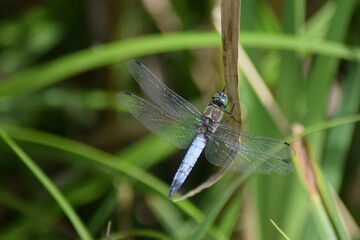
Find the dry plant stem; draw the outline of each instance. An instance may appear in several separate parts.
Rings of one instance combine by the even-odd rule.
[[[107,226],[106,233],[106,237],[109,238],[111,233],[111,230],[112,222],[113,221],[109,220]]]
[[[311,162],[313,157],[311,150],[307,143],[305,139],[301,138],[296,140],[292,144],[296,152],[296,155],[294,159],[298,174],[305,188],[308,192],[309,197],[312,203],[314,216],[323,219],[321,228],[327,229],[326,235],[326,239],[336,239],[336,234],[327,216],[326,215],[326,211],[323,205],[321,197],[319,191],[319,187],[316,181],[315,170]],[[299,124],[295,124],[293,127],[293,132],[298,133],[303,131],[303,126]]]
[[[327,239],[337,239],[340,235],[342,239],[350,239],[350,235],[359,233],[355,222],[342,203],[341,200],[333,190],[327,180],[321,176],[321,172],[318,168],[310,147],[304,138],[293,140],[293,146],[296,152],[295,163],[299,177],[300,177],[308,193],[315,211],[315,216],[321,219],[322,228],[326,229]],[[303,126],[299,124],[296,124],[292,127],[294,134],[298,134],[304,131]],[[326,188],[329,188],[331,197],[335,201],[333,206],[329,204],[329,197],[326,192]],[[335,222],[335,217],[333,211],[339,212],[340,217],[339,222]],[[340,232],[342,229],[336,226],[338,224],[342,224],[344,227],[344,231]]]
[[[290,124],[277,103],[276,102],[273,96],[254,66],[245,51],[239,43],[239,59],[242,59],[239,62],[240,67],[247,78],[251,86],[261,102],[270,116],[273,120],[279,130],[284,134],[289,134],[291,130]]]
[[[311,164],[311,160],[312,156],[310,149],[306,141],[302,138],[293,141],[293,146],[296,152],[295,160],[296,159],[295,163],[297,166],[299,174],[302,179],[304,184],[305,184],[310,196],[313,201],[320,201],[320,198],[316,181],[316,179],[313,167]],[[303,126],[299,124],[295,124],[293,127],[293,132],[298,133],[303,131]]]
[[[224,71],[224,75],[226,83],[227,94],[229,98],[229,101],[232,105],[239,102],[238,79],[238,50],[239,36],[240,14],[240,0],[221,0],[221,25],[222,47],[223,52],[222,53]],[[236,127],[241,128],[241,113],[240,104],[235,104],[232,115],[239,121],[231,121]]]
[[[224,168],[222,168],[209,178],[203,183],[194,189],[188,192],[179,198],[174,199],[173,202],[175,202],[183,200],[193,196],[198,193],[205,189],[210,187],[213,185],[222,178],[222,176],[226,173],[226,169]]]

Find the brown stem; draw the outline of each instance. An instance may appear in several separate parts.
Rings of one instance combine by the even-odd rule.
[[[238,77],[238,50],[240,22],[240,8],[241,0],[221,0],[221,27],[222,43],[223,55],[222,53],[224,71],[224,75],[226,83],[226,88],[229,99],[230,104],[237,103],[239,102]],[[233,121],[232,124],[240,128],[241,126],[241,113],[240,104],[236,104],[235,109],[234,107],[233,115],[235,118],[240,120],[240,122]]]

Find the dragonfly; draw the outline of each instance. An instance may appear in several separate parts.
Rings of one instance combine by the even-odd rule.
[[[179,148],[188,150],[177,171],[171,184],[168,196],[169,199],[179,190],[197,161],[201,153],[205,151],[206,159],[214,165],[238,172],[268,174],[275,172],[282,175],[288,175],[293,173],[294,169],[289,160],[295,153],[289,143],[271,138],[253,135],[246,132],[229,124],[227,120],[223,120],[224,113],[232,115],[226,109],[230,103],[224,91],[215,93],[202,114],[189,102],[167,87],[164,83],[139,61],[135,60],[128,60],[127,66],[131,74],[153,103],[128,92],[119,92],[116,97],[118,102],[130,113],[153,133]]]

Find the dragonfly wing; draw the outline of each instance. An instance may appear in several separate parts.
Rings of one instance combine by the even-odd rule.
[[[294,169],[289,160],[295,153],[288,143],[270,138],[253,135],[240,130],[225,123],[221,123],[215,132],[209,136],[205,151],[206,156],[209,161],[215,165],[227,168],[236,171],[243,172],[268,174],[272,172],[276,172],[283,175],[287,175],[293,173]]]
[[[178,147],[184,149],[189,147],[196,134],[196,128],[197,120],[194,118],[187,118],[183,116],[181,118],[175,117],[169,114],[162,109],[147,101],[137,96],[127,92],[118,93],[116,97],[120,104],[127,110],[137,119],[141,122],[152,132],[165,140]]]
[[[176,117],[197,118],[199,117],[200,113],[192,104],[187,101],[170,89],[164,85],[164,83],[158,78],[148,69],[141,63],[135,60],[130,60],[126,63],[128,68],[134,78],[140,86],[151,99],[159,106],[169,114]]]

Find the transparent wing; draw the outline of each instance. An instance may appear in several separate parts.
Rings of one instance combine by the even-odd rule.
[[[236,171],[243,172],[268,174],[272,172],[276,172],[283,175],[287,175],[293,173],[294,169],[289,160],[295,153],[288,143],[270,138],[253,135],[240,130],[225,123],[221,123],[215,133],[209,136],[205,151],[206,157],[210,162],[217,166],[224,167]]]
[[[189,147],[196,134],[196,129],[197,119],[190,117],[183,117],[179,118],[171,115],[166,112],[153,104],[137,96],[127,92],[118,93],[116,97],[120,104],[127,110],[137,119],[143,124],[152,132],[165,140],[178,147],[184,149]]]
[[[128,68],[134,78],[140,86],[151,99],[159,106],[169,114],[173,116],[179,117],[192,118],[197,118],[201,115],[199,111],[190,103],[164,85],[164,83],[160,80],[148,69],[141,63],[135,60],[130,60],[126,63]]]

